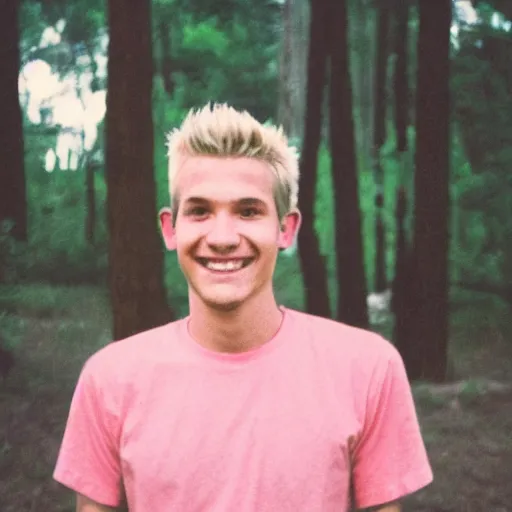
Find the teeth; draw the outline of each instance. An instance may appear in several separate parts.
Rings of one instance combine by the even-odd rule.
[[[207,268],[217,271],[228,271],[239,270],[243,265],[243,260],[238,260],[236,261],[218,262],[208,261],[206,264]]]

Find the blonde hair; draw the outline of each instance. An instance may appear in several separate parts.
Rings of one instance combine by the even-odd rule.
[[[296,149],[288,144],[288,140],[281,127],[269,126],[260,123],[246,111],[240,112],[225,104],[208,104],[198,111],[190,110],[179,129],[175,129],[168,135],[169,179],[171,205],[176,216],[179,200],[176,189],[176,179],[180,166],[180,157],[208,155],[226,157],[246,157],[259,159],[269,164],[276,176],[276,184],[274,195],[279,219],[297,207],[299,171],[298,156]]]

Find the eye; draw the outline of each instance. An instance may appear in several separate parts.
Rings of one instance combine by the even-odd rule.
[[[185,215],[189,217],[203,218],[204,217],[208,214],[208,210],[204,207],[199,206],[195,206],[190,208],[186,210]]]
[[[245,208],[240,211],[240,216],[245,219],[252,218],[257,217],[255,216],[261,215],[262,212],[258,209],[253,207],[247,207],[249,208]]]

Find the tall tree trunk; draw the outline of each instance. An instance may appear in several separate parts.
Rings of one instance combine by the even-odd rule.
[[[88,244],[94,245],[95,237],[96,211],[96,198],[94,180],[95,167],[90,157],[86,159],[84,168],[85,182],[85,202],[86,206],[85,211],[85,239]]]
[[[396,227],[397,233],[395,255],[396,253],[395,270],[395,274],[392,289],[392,310],[395,316],[393,339],[395,346],[399,351],[403,358],[410,361],[414,354],[406,354],[406,350],[414,350],[415,345],[410,337],[411,319],[411,313],[409,309],[409,296],[408,292],[411,276],[410,272],[411,256],[407,241],[405,225],[405,219],[407,211],[407,195],[405,187],[399,187],[397,192],[395,213],[396,217]]]
[[[408,150],[407,130],[409,123],[409,95],[408,72],[408,29],[409,7],[408,2],[401,0],[395,0],[395,62],[393,76],[394,104],[394,118],[396,137],[396,148],[397,152],[404,153]]]
[[[352,106],[352,91],[349,68],[347,7],[346,0],[339,0],[331,6],[329,23],[331,63],[329,98],[330,102],[330,143],[332,159],[332,173],[335,197],[336,243],[336,254],[338,285],[338,302],[337,319],[351,325],[368,328],[368,318],[366,302],[366,283],[364,267],[359,199],[357,167],[355,149],[355,139]]]
[[[349,18],[350,38],[354,45],[356,58],[354,64],[354,100],[359,108],[359,121],[356,125],[358,147],[362,153],[362,162],[365,170],[370,168],[372,159],[372,145],[374,114],[374,91],[375,57],[375,10],[373,0],[353,0],[349,2],[351,15]]]
[[[291,56],[293,51],[292,28],[292,10],[293,0],[285,0],[283,7],[282,22],[282,33],[280,55],[279,90],[278,113],[278,122],[289,136],[293,136],[292,131],[292,95],[291,86]]]
[[[306,69],[308,45],[308,32],[307,27],[309,19],[309,9],[307,0],[286,0],[283,6],[283,28],[281,46],[278,115],[278,121],[290,137],[302,140],[304,126]]]
[[[389,52],[390,18],[390,7],[389,0],[381,0],[378,6],[375,58],[374,102],[373,165],[373,170],[376,187],[376,192],[374,200],[375,204],[376,241],[375,246],[375,277],[374,288],[376,292],[383,292],[387,287],[385,256],[385,229],[383,217],[384,196],[383,187],[384,178],[380,152],[382,147],[386,140],[387,106],[387,68]]]
[[[173,67],[171,49],[171,40],[170,36],[171,30],[171,25],[169,21],[163,19],[159,21],[158,27],[161,43],[161,74],[165,91],[169,97],[173,96],[175,86],[173,74]]]
[[[393,310],[395,318],[393,341],[404,358],[406,349],[412,342],[409,338],[408,328],[407,324],[410,319],[408,307],[409,307],[408,291],[409,287],[408,276],[406,265],[409,264],[410,250],[407,237],[406,224],[408,191],[407,187],[408,181],[403,174],[405,169],[409,170],[404,161],[408,148],[407,130],[409,122],[408,49],[408,22],[409,8],[408,3],[401,0],[395,0],[394,10],[395,14],[394,34],[395,48],[395,58],[393,74],[394,108],[394,117],[396,144],[396,149],[399,156],[399,162],[401,169],[396,204],[396,226],[397,237],[395,249],[395,269],[392,289],[393,303]]]
[[[383,214],[384,200],[383,185],[378,184],[374,200],[375,204],[375,269],[374,288],[375,292],[380,293],[384,292],[388,287],[388,282],[386,268],[386,233]]]
[[[386,110],[387,104],[386,100],[387,84],[387,67],[389,52],[389,25],[390,15],[389,0],[380,0],[378,10],[378,14],[376,44],[376,57],[374,91],[374,117],[373,148],[375,161],[379,161],[380,150],[386,139],[386,123],[387,119]]]
[[[20,65],[19,36],[19,2],[13,1],[2,2],[0,21],[0,32],[2,36],[2,43],[0,47],[0,137],[1,156],[0,187],[0,222],[9,219],[14,223],[10,233],[16,240],[27,241],[27,210],[26,187],[24,163],[24,148],[22,115],[19,102],[18,83]]]
[[[162,245],[157,229],[156,193],[154,180],[152,102],[152,82],[153,68],[151,34],[151,0],[138,0],[127,9],[124,0],[109,0],[108,7],[110,38],[108,57],[108,87],[106,125],[107,204],[109,235],[109,276],[114,325],[114,338],[119,339],[167,322],[173,317],[167,304],[163,282],[163,254]]]
[[[328,42],[325,31],[328,18],[327,6],[330,0],[313,0],[311,4],[310,38],[308,59],[305,134],[300,164],[301,172],[299,182],[299,205],[303,218],[298,240],[298,249],[304,283],[306,302],[306,312],[328,318],[331,314],[329,300],[325,260],[320,252],[319,241],[314,226],[314,214],[318,152],[321,136],[321,118],[322,100],[325,81],[328,50]]]
[[[413,265],[414,279],[412,289],[414,293],[413,305],[415,310],[413,338],[417,344],[416,356],[408,367],[410,378],[440,381],[446,377],[448,332],[448,263],[450,118],[449,63],[451,12],[452,7],[451,0],[419,0],[418,76],[417,83],[416,113],[415,202]]]
[[[292,55],[292,67],[291,71],[292,85],[293,122],[292,125],[292,136],[302,141],[304,136],[304,122],[305,118],[306,90],[307,66],[309,42],[309,33],[310,9],[308,0],[294,0],[294,8],[292,11],[292,30],[295,49]]]

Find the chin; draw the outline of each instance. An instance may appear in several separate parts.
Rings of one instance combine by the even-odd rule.
[[[247,283],[241,283],[237,286],[230,285],[226,286],[219,284],[204,286],[194,286],[192,282],[188,292],[193,292],[194,300],[202,304],[210,310],[220,312],[232,312],[246,305],[250,304],[255,305],[262,296],[263,288],[256,286],[243,286]]]
[[[227,301],[209,300],[205,300],[204,302],[206,306],[212,310],[220,312],[231,312],[237,310],[243,303],[243,301]]]
[[[248,302],[251,294],[235,293],[229,293],[224,294],[210,293],[198,294],[199,300],[207,307],[212,310],[220,312],[231,312],[236,310]]]

